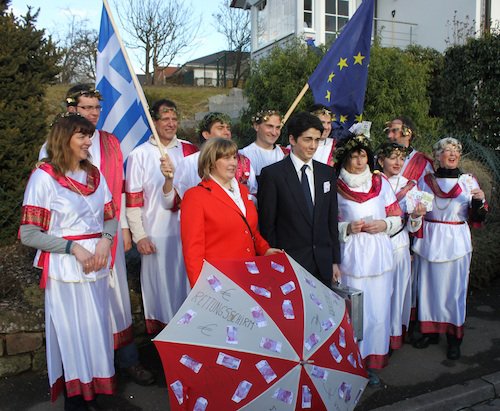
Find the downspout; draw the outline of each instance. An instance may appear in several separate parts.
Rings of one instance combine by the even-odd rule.
[[[490,34],[491,28],[491,0],[483,0],[485,1],[484,20],[484,34]]]

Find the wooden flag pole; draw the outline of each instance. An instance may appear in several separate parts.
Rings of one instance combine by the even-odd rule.
[[[309,88],[309,84],[307,82],[292,104],[286,113],[282,120],[282,124],[285,124],[288,119],[295,109],[298,104],[301,100]]]
[[[128,68],[132,78],[133,82],[146,115],[146,117],[154,138],[157,144],[158,149],[162,158],[166,158],[170,160],[168,154],[165,152],[163,144],[162,144],[150,113],[148,104],[143,91],[142,87],[139,82],[136,75],[128,55],[122,41],[121,37],[117,28],[114,20],[107,0],[103,0],[104,5],[116,36]],[[173,178],[173,173],[170,173],[170,178]]]

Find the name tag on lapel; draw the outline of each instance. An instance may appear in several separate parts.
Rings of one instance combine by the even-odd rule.
[[[325,181],[323,185],[323,189],[324,193],[328,193],[330,191],[331,185],[330,187],[330,183],[329,181]]]

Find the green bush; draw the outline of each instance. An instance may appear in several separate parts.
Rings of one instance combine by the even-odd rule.
[[[51,40],[44,37],[44,31],[34,27],[37,15],[28,11],[27,15],[18,20],[13,14],[6,12],[8,4],[4,4],[4,8],[0,10],[0,91],[0,162],[2,166],[0,172],[0,228],[0,243],[13,243],[19,223],[20,209],[23,194],[27,180],[37,158],[39,148],[46,136],[46,124],[47,112],[44,103],[45,87],[54,79],[58,72],[56,65],[57,59],[56,50]]]
[[[444,124],[448,132],[468,133],[473,135],[477,140],[490,147],[497,149],[500,145],[500,123],[499,119],[500,107],[498,88],[500,81],[500,33],[493,33],[477,39],[469,39],[465,45],[451,47],[445,51],[443,68],[438,80],[442,87],[439,94],[436,98],[440,116],[444,119]]]

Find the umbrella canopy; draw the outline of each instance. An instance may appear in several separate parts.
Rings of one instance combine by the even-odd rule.
[[[171,410],[212,410],[221,411],[242,409],[253,410],[300,410],[304,409],[325,410],[353,410],[367,383],[366,372],[354,338],[344,300],[317,280],[289,256],[283,253],[265,257],[256,257],[250,261],[224,261],[204,264],[200,277],[179,311],[154,341],[161,357],[169,389]]]

